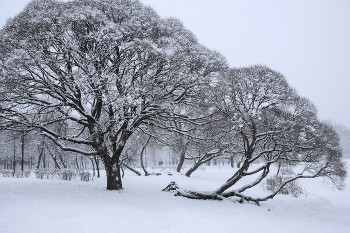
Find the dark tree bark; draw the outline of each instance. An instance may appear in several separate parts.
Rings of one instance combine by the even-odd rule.
[[[93,168],[93,177],[95,177],[95,164],[93,158],[89,157],[90,160],[92,164]]]
[[[21,169],[23,173],[24,167],[24,140],[25,134],[24,136],[24,132],[23,130],[21,137]]]
[[[231,187],[235,184],[244,176],[245,176],[244,172],[248,170],[250,164],[247,159],[244,164],[242,166],[230,179],[227,180],[225,184],[223,184],[220,188],[215,191],[216,194],[220,195],[226,190]]]
[[[117,139],[112,145],[112,150],[113,154],[110,158],[109,151],[105,145],[94,144],[96,151],[99,151],[104,163],[105,168],[107,177],[107,190],[123,190],[122,184],[121,169],[121,163],[120,159],[122,152],[129,137],[131,136],[132,132],[127,130],[127,121],[122,127],[120,137],[117,144]],[[104,135],[99,135],[102,141]]]
[[[122,165],[125,167],[139,176],[141,176],[141,173],[138,171],[127,165],[123,163]]]
[[[65,161],[64,161],[61,153],[58,153],[58,156],[64,169],[68,168],[67,167]]]
[[[183,152],[180,154],[180,160],[176,170],[177,172],[181,172],[181,169],[184,163],[185,159],[185,154],[186,156],[185,151],[181,151]]]
[[[190,177],[190,175],[200,167],[201,163],[195,163],[185,174],[185,176]]]
[[[278,176],[280,171],[281,165],[281,163],[278,163],[278,168],[276,176],[277,175]]]
[[[107,189],[110,190],[121,190],[122,188],[122,182],[121,177],[120,166],[118,165],[113,166],[115,167],[110,168],[106,168],[107,184]]]
[[[52,154],[50,150],[49,149],[48,147],[48,151],[55,164],[55,168],[61,169],[61,168],[58,163],[57,160],[56,156]]]
[[[78,170],[79,170],[79,166],[77,158],[77,155],[75,158],[75,164]]]
[[[145,176],[148,176],[149,174],[145,167],[143,161],[144,159],[143,154],[144,156],[144,152],[146,148],[146,147],[151,139],[151,136],[149,136],[148,140],[146,142],[141,151],[140,158],[141,166],[145,174]]]
[[[38,147],[39,151],[40,151],[39,155],[36,169],[39,169],[40,167],[40,163],[42,159],[42,155],[44,150],[42,147],[41,151],[39,145]]]
[[[198,169],[201,165],[206,163],[212,160],[215,161],[215,158],[219,156],[223,153],[223,149],[218,149],[220,150],[209,152],[207,152],[202,156],[199,155],[199,156],[195,158],[190,158],[194,160],[194,165],[193,163],[192,167],[184,174],[189,177],[192,173]]]
[[[13,173],[15,173],[16,165],[16,147],[15,138],[14,140],[14,144],[13,159]]]
[[[94,160],[96,165],[97,173],[97,178],[100,178],[100,172],[99,165],[99,161],[96,156],[95,154],[94,156]]]
[[[7,154],[4,161],[4,169],[7,169]]]

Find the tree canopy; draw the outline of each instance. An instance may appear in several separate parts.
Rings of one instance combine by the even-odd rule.
[[[218,153],[234,154],[239,156],[243,165],[222,185],[210,194],[206,194],[188,191],[178,191],[178,195],[199,199],[220,199],[234,196],[249,201],[260,202],[274,197],[288,183],[300,178],[311,178],[322,177],[328,179],[336,188],[341,189],[346,175],[344,164],[341,160],[342,154],[338,136],[330,126],[318,121],[316,107],[308,100],[299,96],[294,89],[289,86],[283,75],[265,66],[255,65],[249,67],[230,69],[222,75],[218,83],[213,86],[213,93],[210,101],[221,125],[225,125],[226,130],[225,137],[220,144],[215,144]],[[253,197],[245,195],[244,192],[262,182],[268,176],[272,164],[279,164],[279,169],[288,170],[288,174],[278,188],[272,194],[265,197]],[[258,175],[254,182],[238,186],[237,183],[245,177]],[[263,163],[257,168],[249,168],[258,160]]]
[[[65,2],[36,0],[31,2],[18,16],[8,22],[1,31],[1,66],[2,86],[8,90],[2,93],[2,108],[7,128],[22,126],[40,129],[43,135],[49,138],[64,150],[78,152],[88,156],[95,155],[101,156],[107,171],[109,189],[121,189],[119,158],[129,137],[139,128],[149,124],[156,125],[164,118],[181,118],[181,112],[175,111],[179,106],[198,91],[200,86],[210,82],[219,70],[226,66],[224,58],[219,54],[209,50],[199,44],[193,34],[186,30],[177,19],[162,19],[151,9],[143,6],[140,2],[128,0],[118,1],[106,0],[98,1],[90,0]],[[61,135],[51,127],[58,121],[65,121],[71,126],[70,134]],[[77,148],[73,144],[81,144],[83,148]]]

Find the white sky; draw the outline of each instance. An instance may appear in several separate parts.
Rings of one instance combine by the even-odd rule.
[[[230,66],[235,67],[246,66],[254,64],[264,64],[285,75],[289,83],[298,90],[300,95],[307,97],[318,107],[320,120],[329,119],[350,128],[350,0],[196,0],[141,0],[144,4],[153,7],[161,17],[175,17],[181,20],[187,28],[193,32],[201,43],[211,49],[215,49],[225,56]],[[0,27],[2,27],[8,17],[12,17],[21,11],[29,0],[0,0]]]

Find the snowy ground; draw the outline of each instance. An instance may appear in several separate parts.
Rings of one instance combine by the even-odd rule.
[[[161,192],[171,181],[175,181],[183,188],[207,191],[214,190],[235,171],[227,167],[208,168],[195,172],[191,178],[173,172],[174,176],[168,176],[165,172],[160,176],[139,177],[127,171],[124,181],[124,190],[121,192],[105,190],[107,180],[103,177],[92,182],[52,180],[38,180],[33,177],[20,179],[0,177],[0,233],[43,233],[113,232],[174,232],[178,233],[213,232],[259,232],[328,233],[350,233],[350,178],[347,179],[347,186],[343,192],[336,191],[321,185],[319,180],[305,180],[302,184],[307,191],[307,195],[298,197],[278,195],[272,200],[261,203],[261,207],[251,203],[242,204],[225,201],[212,201],[192,200],[181,197],[176,197],[169,193]],[[260,185],[252,194],[264,194]]]

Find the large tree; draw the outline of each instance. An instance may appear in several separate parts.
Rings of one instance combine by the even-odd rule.
[[[299,96],[294,89],[289,86],[283,75],[264,66],[257,65],[238,69],[231,69],[223,74],[216,84],[212,86],[211,103],[217,114],[222,116],[221,120],[226,127],[225,143],[216,144],[217,152],[239,154],[242,158],[242,166],[223,184],[210,194],[179,190],[177,194],[192,198],[205,199],[221,199],[229,197],[238,197],[244,200],[259,202],[272,198],[287,184],[297,179],[323,177],[331,181],[334,186],[341,189],[346,175],[344,164],[341,159],[342,155],[338,136],[332,128],[317,119],[317,111],[313,104],[308,100]],[[281,169],[292,168],[291,173],[283,179],[281,186],[272,194],[264,197],[250,197],[243,192],[254,187],[265,179],[270,172],[272,164],[283,164]],[[255,181],[238,187],[237,182],[248,176],[256,176]],[[258,168],[250,166],[257,160],[263,162]]]
[[[225,61],[220,55],[201,46],[190,32],[186,30],[177,19],[162,19],[151,9],[134,0],[78,0],[67,2],[60,2],[52,0],[34,0],[16,17],[8,21],[0,33],[1,109],[1,124],[8,129],[19,126],[36,129],[64,150],[81,153],[87,156],[100,156],[104,164],[107,175],[107,190],[122,190],[120,170],[121,164],[120,158],[127,142],[138,129],[146,129],[150,125],[157,127],[164,120],[186,119],[185,113],[176,111],[181,105],[185,105],[203,85],[210,83],[225,65]],[[70,130],[63,135],[52,126],[57,122],[66,122]]]

